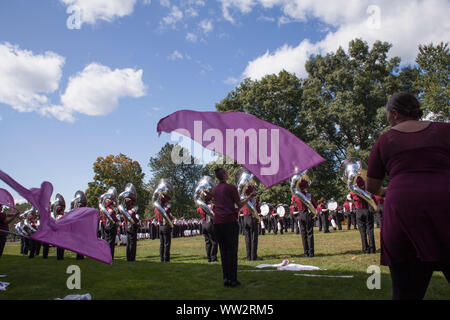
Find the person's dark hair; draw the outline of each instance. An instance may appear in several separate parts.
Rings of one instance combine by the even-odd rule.
[[[220,181],[223,181],[224,179],[225,173],[225,169],[223,168],[217,168],[214,170],[216,178]]]
[[[396,110],[400,114],[406,117],[411,118],[415,120],[419,120],[423,115],[423,111],[421,108],[420,102],[418,100],[415,96],[407,92],[402,92],[394,95],[390,98],[387,104],[388,111]]]

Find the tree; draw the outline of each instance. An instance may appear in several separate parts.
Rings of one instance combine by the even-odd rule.
[[[441,121],[450,121],[450,84],[449,80],[450,70],[450,56],[448,44],[441,42],[438,46],[431,45],[420,45],[418,55],[416,61],[420,69],[420,75],[418,81],[421,92],[421,99],[426,112],[432,120]]]
[[[173,215],[179,217],[197,217],[195,204],[193,200],[194,190],[196,184],[204,174],[210,173],[204,170],[204,166],[194,163],[195,158],[190,155],[186,149],[177,148],[174,152],[183,152],[183,157],[190,159],[190,163],[175,163],[172,159],[172,152],[176,146],[167,142],[161,149],[156,156],[149,159],[149,166],[153,175],[149,183],[152,196],[158,182],[162,178],[166,179],[172,183],[174,188],[174,195],[171,202],[171,207]]]
[[[305,133],[301,128],[302,119],[297,118],[302,107],[303,98],[302,81],[294,75],[283,70],[277,75],[268,75],[257,81],[246,79],[234,90],[227,95],[223,100],[216,104],[217,111],[222,112],[245,112],[284,128],[299,136],[304,137]]]
[[[109,155],[104,158],[99,156],[93,165],[94,173],[93,181],[88,183],[88,188],[86,192],[89,207],[98,208],[98,201],[100,196],[113,186],[117,189],[118,194],[123,192],[127,183],[131,183],[135,186],[137,193],[137,204],[139,207],[138,213],[141,217],[144,217],[145,208],[148,204],[150,197],[149,192],[144,183],[144,174],[140,165],[137,161],[134,161],[123,154],[116,155],[118,156]]]
[[[320,153],[327,161],[314,169],[317,178],[313,188],[319,187],[326,197],[333,196],[343,201],[344,195],[348,192],[339,180],[338,171],[340,163],[348,157],[358,157],[367,163],[370,151],[376,140],[383,131],[387,129],[387,123],[385,119],[385,106],[390,95],[400,91],[418,92],[415,83],[418,72],[413,68],[409,67],[399,70],[400,57],[387,58],[391,45],[385,42],[376,41],[371,48],[362,40],[356,39],[349,42],[348,55],[341,47],[334,53],[330,53],[325,56],[318,55],[310,58],[305,65],[308,75],[303,87],[305,106],[302,116],[308,119],[312,125],[308,128],[314,138],[309,141],[310,146]]]
[[[310,190],[317,198],[321,196],[328,198],[333,196],[342,202],[348,191],[338,176],[338,170],[341,162],[347,158],[355,156],[367,162],[371,147],[382,132],[388,128],[384,108],[390,95],[400,91],[419,92],[416,81],[419,69],[409,66],[400,70],[400,57],[387,58],[391,45],[385,42],[376,41],[371,49],[366,42],[356,39],[349,43],[348,54],[341,48],[324,56],[318,55],[310,57],[305,66],[308,76],[305,80],[299,79],[294,75],[282,70],[278,75],[268,75],[258,81],[247,79],[215,106],[219,112],[236,111],[247,112],[288,130],[304,141],[324,157],[327,161],[312,169],[313,181]],[[279,186],[277,191],[269,190],[262,197],[277,200],[275,193],[283,193],[285,198],[290,193],[288,183],[284,183]]]

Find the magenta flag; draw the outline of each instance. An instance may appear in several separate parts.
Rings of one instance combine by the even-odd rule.
[[[13,196],[6,190],[1,188],[0,189],[0,204],[8,207],[11,209],[11,213],[14,213],[15,209],[15,204]]]
[[[37,188],[27,189],[18,183],[8,175],[0,170],[0,178],[25,199],[39,212],[40,220],[40,225],[37,231],[28,238],[66,249],[89,257],[104,263],[110,264],[112,261],[111,251],[107,242],[101,239],[97,238],[97,231],[99,219],[99,215],[98,210],[91,208],[77,208],[67,213],[61,218],[56,221],[50,217],[49,203],[53,188],[52,184],[46,181],[41,184],[41,188]]]
[[[159,121],[157,128],[159,136],[162,131],[169,133],[176,132],[197,142],[207,149],[226,156],[240,164],[256,176],[266,187],[270,187],[288,179],[294,175],[316,166],[325,160],[309,146],[293,134],[287,130],[249,114],[238,112],[221,113],[217,112],[202,112],[187,110],[182,110],[171,114]],[[195,150],[191,154],[198,159],[200,151]]]

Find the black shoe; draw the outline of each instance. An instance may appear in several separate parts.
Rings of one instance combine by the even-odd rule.
[[[224,280],[224,286],[226,287],[230,287],[231,285],[231,281],[229,280]]]
[[[241,284],[240,282],[236,280],[237,281],[233,281],[230,283],[230,287],[232,287],[232,288],[240,286]]]

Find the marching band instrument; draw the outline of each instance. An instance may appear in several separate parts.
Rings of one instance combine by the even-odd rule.
[[[203,176],[199,181],[196,186],[194,193],[194,201],[198,208],[199,207],[207,214],[212,218],[214,217],[214,212],[211,208],[206,202],[207,195],[211,193],[213,188],[217,185],[215,181],[212,177],[208,176]]]
[[[311,201],[311,194],[309,193],[305,194],[301,191],[300,186],[299,186],[303,179],[305,181],[310,185],[312,184],[311,173],[307,170],[306,170],[301,173],[293,176],[291,179],[291,186],[290,184],[291,193],[299,198],[302,203],[306,206],[313,215],[314,219],[317,215],[317,212],[315,207],[314,206]]]
[[[264,218],[268,216],[271,212],[272,208],[271,208],[270,204],[268,204],[264,202],[264,204],[263,202],[260,208],[261,214],[261,216]],[[264,229],[265,229],[265,226],[264,221],[265,220],[261,219],[261,228]]]
[[[24,212],[24,218],[25,216],[24,222],[24,226],[23,228],[26,233],[30,236],[34,234],[37,230],[39,227],[39,217],[38,213],[34,207],[31,208]],[[32,225],[30,219],[33,219],[31,218],[35,218],[37,219],[36,224],[36,228]]]
[[[117,191],[115,187],[110,187],[107,192],[100,196],[99,201],[99,206],[100,212],[104,214],[106,216],[108,225],[112,225],[116,224],[116,222],[113,218],[108,211],[106,207],[106,201],[109,200],[113,201],[114,205],[113,211],[114,210],[117,214],[116,202],[117,204]],[[120,220],[120,216],[116,215],[118,222],[122,222]]]
[[[168,181],[164,179],[161,179],[158,183],[153,195],[152,200],[153,205],[167,222],[171,228],[173,228],[173,224],[171,220],[165,210],[162,206],[161,203],[161,199],[166,195],[170,197],[172,197],[174,190],[173,185]]]
[[[289,207],[287,205],[283,204],[279,204],[276,209],[277,212],[280,218],[281,218],[285,217],[288,213],[289,211]]]
[[[140,218],[136,213],[137,223],[131,216],[126,208],[127,207],[125,201],[128,198],[133,199],[131,200],[136,201],[137,197],[137,192],[133,184],[132,183],[128,183],[125,188],[125,189],[118,197],[119,206],[118,207],[119,211],[130,224],[135,224],[140,222]],[[135,205],[132,210],[137,213],[139,207]]]
[[[335,201],[330,201],[327,203],[327,207],[331,213],[331,211],[336,211],[338,207],[338,203]],[[335,228],[336,230],[337,226],[337,225],[334,219],[331,219],[331,223],[334,229]]]
[[[25,221],[26,215],[25,213],[21,213],[19,217],[19,222],[17,222],[14,226],[17,233],[22,236],[29,236],[28,232],[25,229]]]
[[[264,202],[263,204],[262,202],[261,209],[261,215],[264,217],[268,216],[271,212],[271,206],[268,204]]]
[[[52,203],[51,204],[50,209],[51,213],[51,217],[55,220],[57,220],[57,217],[58,209],[62,209],[63,213],[64,212],[66,207],[66,203],[64,198],[61,194],[57,193],[55,197],[55,201]]]
[[[238,172],[236,176],[236,180],[237,188],[241,200],[245,200],[246,198],[246,192],[249,187],[254,187],[255,191],[256,189],[256,183],[254,179],[254,175],[246,170],[247,169],[241,168]],[[255,208],[256,203],[253,203],[252,200],[249,200],[246,205],[250,210],[250,211],[257,221],[260,222],[261,220],[257,211],[256,206]]]
[[[356,185],[356,180],[359,176],[365,180],[366,180],[367,170],[365,165],[361,159],[355,158],[350,158],[343,161],[340,167],[340,176],[342,180],[348,187],[352,192],[359,196],[367,202],[376,212],[377,206],[375,202],[372,198],[370,193],[365,190],[363,190]]]
[[[75,194],[74,199],[72,199],[70,209],[71,207],[71,210],[76,208],[85,207],[87,206],[87,198],[84,192],[80,190],[78,190]]]

